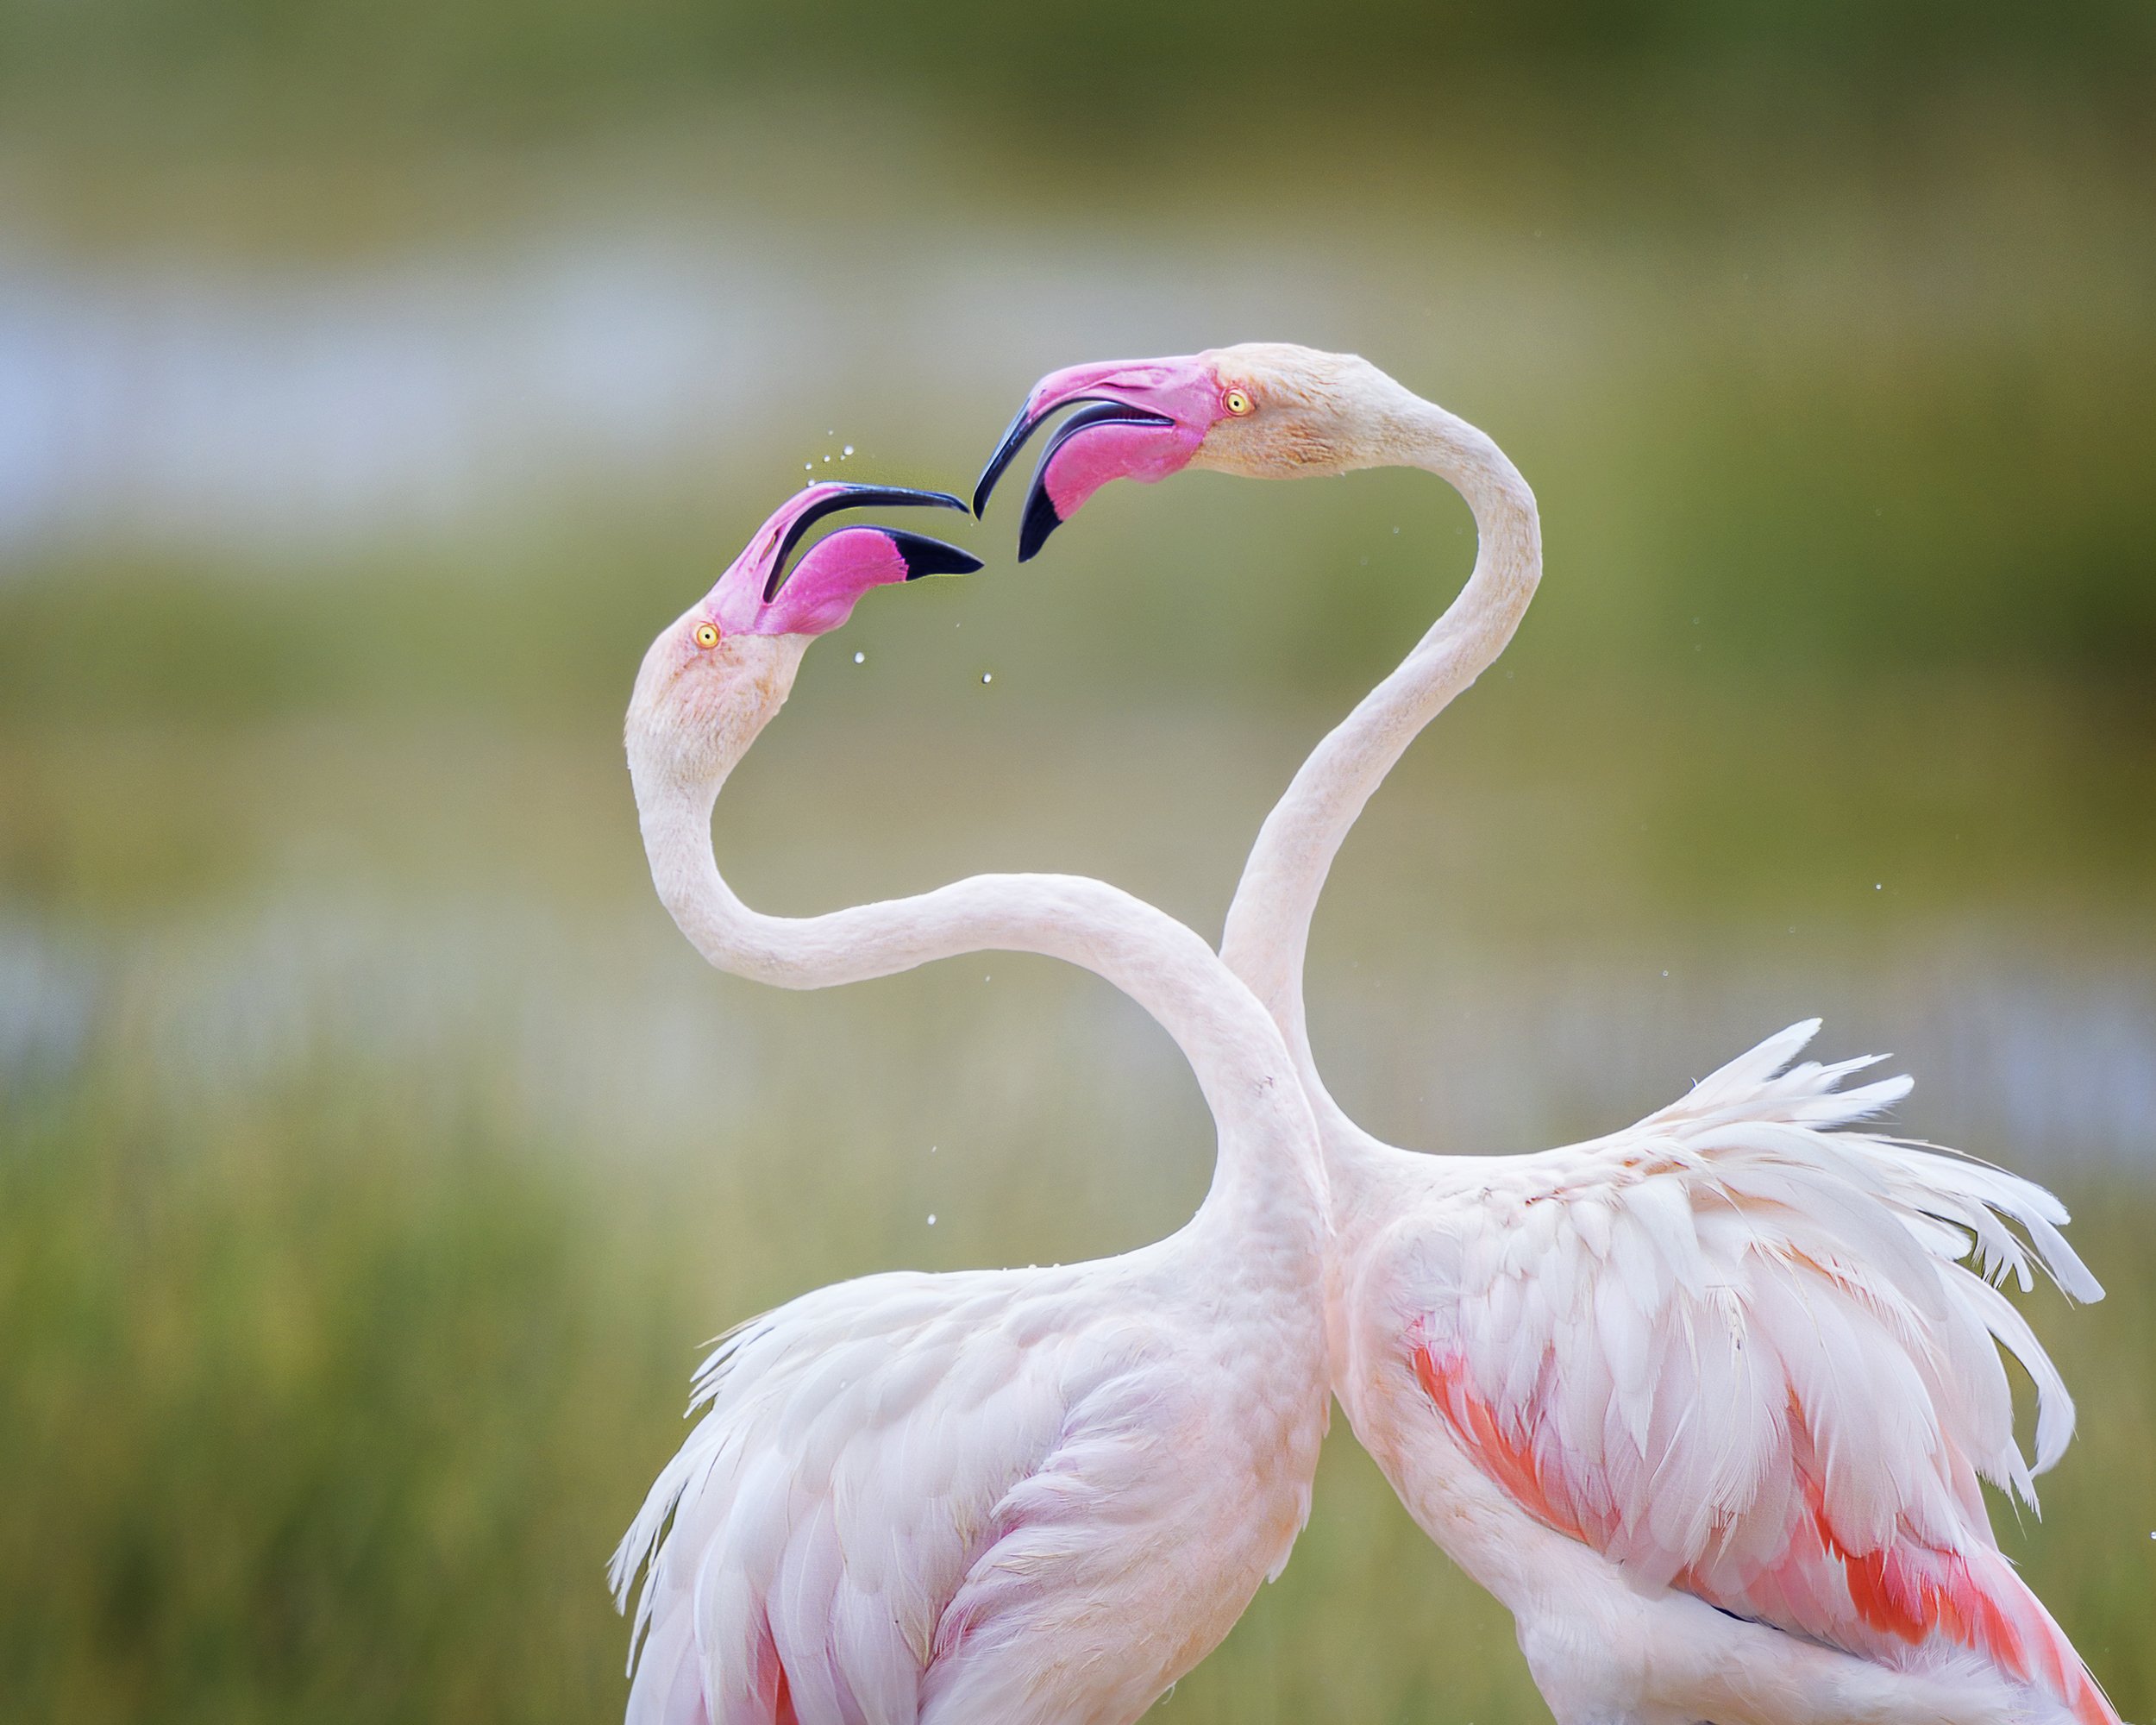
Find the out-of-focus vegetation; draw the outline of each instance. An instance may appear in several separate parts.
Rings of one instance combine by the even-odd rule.
[[[1550,573],[1515,648],[1403,764],[1342,857],[1312,953],[1314,1034],[1337,1092],[1376,1129],[1432,1149],[1528,1148],[1631,1119],[1756,1036],[1823,1010],[1828,1053],[1890,1046],[1921,1081],[1903,1124],[2067,1188],[2106,1303],[2028,1302],[2080,1400],[2083,1429],[2033,1523],[2001,1533],[2132,1718],[2156,1710],[2156,1281],[2147,1267],[2156,1098],[2156,11],[2140,4],[1415,5],[546,5],[0,0],[0,1706],[8,1720],[588,1720],[620,1704],[625,1632],[603,1596],[602,1559],[670,1445],[699,1338],[836,1276],[1115,1251],[1175,1226],[1204,1188],[1206,1122],[1164,1038],[1091,981],[1007,958],[799,999],[710,976],[651,903],[617,755],[618,710],[639,651],[807,467],[962,486],[1028,380],[1056,364],[1269,336],[1358,349],[1497,435],[1539,489]],[[1319,729],[1403,651],[1471,555],[1465,511],[1424,475],[1269,488],[1203,477],[1108,491],[1025,570],[1009,564],[1015,493],[967,537],[990,570],[865,604],[727,791],[720,848],[752,902],[802,911],[1003,866],[1099,872],[1215,931],[1248,837]],[[1450,1572],[1342,1433],[1295,1564],[1161,1717],[1521,1722],[1542,1718],[1501,1615]]]
[[[445,7],[404,0],[358,8],[331,0],[191,0],[183,6],[128,0],[62,7],[13,0],[0,19],[0,55],[9,97],[51,114],[88,97],[103,116],[145,104],[219,129],[253,122],[298,130],[416,119],[458,131],[546,125],[738,98],[773,85],[882,88],[926,110],[985,105],[1000,119],[1087,116],[1192,137],[1257,105],[1453,100],[1495,83],[1632,100],[1670,72],[1842,94],[1884,121],[1943,77],[1993,77],[2082,104],[2138,107],[2156,34],[2147,9],[2128,0],[2078,0],[2052,7],[1896,0],[1872,6],[1790,0],[1720,9],[1666,0],[1533,0],[1504,8],[1446,0],[1415,6],[1352,0],[1317,9],[1283,0],[1194,0],[1168,11],[1128,0],[1075,8],[1018,7],[975,0],[896,6],[849,0],[797,5],[561,0],[539,9],[480,0]]]
[[[0,1182],[0,1333],[8,1337],[9,1395],[1,1402],[0,1672],[13,1718],[114,1721],[588,1720],[619,1704],[623,1626],[602,1604],[599,1561],[669,1443],[693,1339],[792,1288],[854,1272],[919,1228],[925,1158],[885,1145],[728,1132],[724,1152],[630,1164],[593,1159],[466,1098],[445,1107],[325,1071],[215,1109],[172,1107],[126,1070],[100,1065],[94,1082],[10,1113]],[[1533,1720],[1542,1716],[1500,1612],[1451,1570],[1400,1512],[1374,1469],[1344,1437],[1329,1446],[1315,1519],[1283,1581],[1265,1591],[1225,1649],[1178,1689],[1162,1716],[1196,1722]],[[2109,1302],[2068,1316],[2053,1294],[2034,1303],[2090,1416],[2080,1445],[2046,1487],[2044,1522],[2004,1528],[2008,1546],[2135,1718],[2156,1694],[2156,1652],[2148,1637],[2147,1430],[2156,1405],[2147,1361],[2156,1289],[2145,1245],[2156,1201],[2088,1193],[2076,1237],[2112,1284]],[[1034,1159],[984,1202],[962,1198],[932,1262],[1000,1258],[1015,1238],[1049,1251],[1100,1245],[1052,1176],[1062,1146],[1016,1145]],[[1074,1101],[1049,1084],[1017,1102],[1021,1119]]]

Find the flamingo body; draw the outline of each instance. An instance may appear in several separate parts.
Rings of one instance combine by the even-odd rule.
[[[2063,1634],[1995,1546],[1977,1477],[2034,1501],[1998,1346],[2020,1358],[2039,1388],[2038,1467],[2054,1460],[2073,1424],[2065,1389],[2020,1315],[1979,1269],[2031,1278],[2030,1254],[1998,1217],[2027,1228],[2046,1267],[2084,1298],[2100,1291],[2054,1229],[2064,1213],[2041,1189],[1996,1170],[1848,1128],[1907,1093],[1905,1079],[1838,1089],[1859,1062],[1780,1070],[1817,1028],[1814,1022],[1775,1037],[1638,1126],[1595,1142],[1525,1157],[1445,1158],[1393,1152],[1343,1185],[1336,1388],[1353,1426],[1426,1531],[1514,1612],[1536,1679],[1564,1717],[1752,1721],[1857,1717],[2110,1721],[2114,1716]]]
[[[944,502],[939,495],[810,488],[769,521],[709,595],[654,640],[640,672],[626,729],[630,762],[654,885],[690,942],[719,969],[785,988],[824,988],[984,949],[1040,952],[1094,969],[1152,1012],[1188,1057],[1219,1131],[1214,1182],[1195,1218],[1171,1238],[1119,1258],[1055,1269],[875,1276],[812,1292],[733,1332],[705,1362],[695,1390],[701,1419],[659,1478],[616,1555],[611,1578],[623,1602],[642,1567],[630,1725],[1129,1725],[1226,1633],[1266,1576],[1277,1574],[1304,1520],[1328,1408],[1322,1290],[1325,1193],[1314,1121],[1283,1038],[1259,1001],[1197,935],[1151,906],[1082,876],[982,875],[915,896],[797,919],[763,916],[743,905],[718,871],[711,816],[729,773],[783,704],[812,638],[841,624],[868,588],[975,567],[966,553],[887,529],[844,529],[784,564],[808,520],[859,502]]]
[[[1330,1096],[1310,1051],[1301,979],[1310,922],[1332,862],[1367,800],[1422,727],[1502,653],[1540,580],[1542,545],[1533,493],[1490,438],[1358,359],[1281,344],[1248,344],[1177,359],[1075,367],[1042,380],[990,461],[975,505],[1032,431],[1062,405],[1098,403],[1068,419],[1034,478],[1021,551],[1032,550],[1127,458],[1143,481],[1183,466],[1272,479],[1413,465],[1453,483],[1476,514],[1479,555],[1464,588],[1412,651],[1317,748],[1266,821],[1237,888],[1220,950],[1280,1023],[1316,1113],[1332,1197],[1326,1290],[1332,1384],[1352,1427],[1421,1527],[1513,1613],[1529,1667],[1561,1725],[2117,1724],[2093,1677],[1992,1540],[1980,1479],[2034,1501],[2033,1475],[2059,1458],[2074,1423],[2064,1384],[2019,1313],[1965,1258],[2030,1283],[2034,1261],[2078,1299],[2103,1291],[2057,1232],[2065,1210],[2030,1182],[1963,1158],[1850,1129],[1907,1094],[1906,1078],[1839,1088],[1866,1061],[1789,1066],[1818,1025],[1798,1025],[1723,1067],[1672,1107],[1613,1137],[1528,1157],[1436,1157],[1387,1145],[1358,1128]],[[2018,1454],[2000,1344],[2022,1362],[2040,1391],[2035,1465]],[[1075,446],[1086,455],[1082,487],[1061,482]]]
[[[753,1322],[723,1342],[699,1376],[702,1421],[659,1479],[615,1559],[618,1587],[656,1547],[638,1617],[648,1634],[628,1715],[632,1725],[779,1725],[779,1722],[1129,1722],[1223,1636],[1263,1578],[1277,1574],[1303,1521],[1324,1421],[1322,1400],[1253,1366],[1306,1347],[1310,1314],[1278,1301],[1223,1313],[1194,1288],[1180,1240],[1100,1264],[945,1276],[885,1275],[817,1291]],[[703,1712],[705,1672],[717,1672],[713,1714]]]

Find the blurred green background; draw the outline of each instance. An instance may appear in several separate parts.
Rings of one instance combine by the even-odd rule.
[[[1539,489],[1550,573],[1516,647],[1395,775],[1335,872],[1312,959],[1314,1034],[1337,1093],[1373,1129],[1438,1150],[1529,1149],[1630,1120],[1765,1032],[1820,1011],[1830,1055],[1890,1047],[1920,1080],[1903,1126],[2031,1171],[2066,1192],[2107,1303],[2024,1302],[2079,1396],[2083,1431],[2033,1518],[1999,1527],[2130,1718],[2156,1712],[2156,10],[2143,3],[1744,3],[990,5],[0,0],[0,1714],[71,1721],[563,1721],[613,1715],[625,1691],[601,1563],[672,1445],[697,1341],[759,1308],[841,1276],[1116,1251],[1172,1229],[1203,1190],[1207,1122],[1166,1038],[1093,979],[1006,957],[799,999],[710,975],[650,898],[616,741],[636,657],[806,469],[962,486],[1030,380],[1059,364],[1266,337],[1357,349],[1489,429]],[[1313,486],[1116,487],[1021,572],[1009,499],[972,534],[991,570],[865,605],[727,792],[721,855],[752,902],[804,911],[1001,866],[1100,872],[1216,933],[1243,849],[1303,752],[1445,601],[1472,555],[1464,509],[1427,477],[1389,473]],[[1184,1722],[1542,1720],[1505,1622],[1415,1532],[1341,1428],[1296,1562],[1158,1716]]]

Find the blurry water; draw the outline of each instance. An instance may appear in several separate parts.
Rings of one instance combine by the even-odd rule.
[[[844,1044],[774,1019],[777,995],[709,976],[652,919],[567,924],[531,903],[366,908],[291,898],[258,913],[179,927],[92,960],[20,925],[0,945],[0,1086],[30,1086],[66,1078],[104,1038],[154,1091],[182,1109],[274,1088],[329,1064],[454,1104],[476,1092],[550,1139],[646,1156],[709,1142],[715,1112],[812,1136],[829,1122],[832,1066],[856,1073],[861,1107],[993,1071],[993,1109],[1031,1127],[1037,1107],[1066,1108],[1073,1076],[1098,1103],[1094,1120],[1061,1120],[1055,1135],[1069,1141],[1185,1117],[1189,1084],[1166,1037],[1100,994],[1065,995],[1007,976],[993,1008],[966,994],[979,961],[941,966],[937,1023],[895,1043],[888,997],[842,1022]],[[1525,1150],[1624,1124],[1807,1009],[1827,1017],[1813,1054],[1835,1059],[1882,1046],[1920,1082],[1898,1116],[1902,1129],[2034,1170],[2156,1169],[2156,979],[2144,964],[2082,963],[1968,941],[1902,953],[1873,975],[1733,962],[1673,987],[1620,957],[1475,969],[1414,985],[1406,1002],[1349,990],[1314,1002],[1316,1036],[1333,1088],[1353,1110],[1417,1146],[1459,1151]]]
[[[64,945],[34,925],[0,922],[0,1088],[61,1078],[73,1072],[85,1057],[101,993],[91,969],[76,947]]]
[[[584,221],[561,230],[334,265],[241,259],[85,258],[0,248],[0,549],[96,535],[216,543],[296,541],[446,523],[508,507],[564,477],[615,485],[657,467],[670,476],[753,448],[837,466],[845,439],[812,423],[804,399],[894,399],[915,391],[943,414],[954,391],[1008,396],[1056,357],[1143,329],[1196,342],[1268,318],[1271,328],[1338,326],[1344,277],[1307,277],[1292,258],[1274,260],[1260,285],[1201,242],[1107,259],[1068,239],[981,228],[924,242],[895,230],[845,238],[698,212],[643,225]]]
[[[118,530],[213,541],[260,535],[301,538],[454,518],[479,505],[504,502],[567,465],[633,463],[661,449],[708,448],[774,399],[813,313],[767,248],[717,243],[685,248],[598,239],[491,254],[424,254],[335,267],[252,263],[91,262],[28,254],[0,257],[0,543]]]
[[[1826,1019],[1808,1055],[1831,1061],[1877,1051],[1918,1081],[1915,1094],[1895,1112],[1893,1129],[2054,1176],[2070,1167],[2156,1173],[2156,979],[2136,960],[2093,963],[2061,952],[2021,952],[1973,938],[1885,955],[1880,968],[1782,966],[1737,953],[1673,986],[1641,962],[1601,961],[1437,980],[1397,1011],[1350,1000],[1317,1038],[1337,1095],[1367,1101],[1407,1141],[1451,1151],[1532,1149],[1571,1134],[1605,1132],[1673,1098],[1683,1086],[1803,1014]],[[1403,1126],[1427,1122],[1420,1138]]]

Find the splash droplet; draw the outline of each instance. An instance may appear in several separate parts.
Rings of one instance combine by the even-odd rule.
[[[830,464],[831,458],[828,454],[822,458],[824,464]]]
[[[854,662],[857,665],[864,663],[866,656],[865,652],[857,650],[854,656]]]
[[[850,457],[855,452],[855,446],[847,443],[843,449],[843,456]]]
[[[810,462],[805,462],[805,471],[812,471],[814,463]]]
[[[926,1225],[932,1227],[937,1224],[937,1216],[935,1213],[929,1213],[926,1218]]]
[[[983,672],[981,681],[984,686],[990,684],[993,680],[993,674]]]

